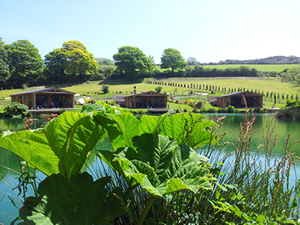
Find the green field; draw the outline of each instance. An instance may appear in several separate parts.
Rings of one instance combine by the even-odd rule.
[[[298,94],[299,96],[299,87],[298,89],[292,86],[288,83],[282,82],[276,79],[256,78],[182,78],[170,78],[168,79],[162,79],[156,81],[177,83],[189,85],[192,84],[212,85],[221,87],[231,88],[243,88],[264,91],[264,93],[269,92],[275,92],[280,94],[289,95],[289,96],[294,95],[294,97]],[[113,96],[118,95],[128,95],[132,94],[135,86],[138,93],[153,90],[160,85],[141,83],[137,83],[120,80],[106,80],[102,81],[95,81],[74,85],[69,85],[65,84],[57,87],[79,94],[91,96],[95,101],[109,99]],[[9,102],[10,95],[21,92],[36,89],[34,88],[29,88],[25,90],[19,89],[0,90],[0,113],[3,109]],[[168,94],[176,92],[176,94],[187,94],[193,89],[189,88],[185,88],[162,85],[162,89],[161,93],[166,93]],[[102,84],[108,84],[110,88],[110,93],[106,94],[102,94],[101,88]],[[199,92],[209,92],[202,90],[193,90]]]
[[[295,94],[299,93],[299,88],[294,88],[291,84],[286,82],[282,82],[276,79],[244,78],[172,78],[168,79],[161,80],[167,82],[171,82],[189,85],[192,84],[200,84],[211,85],[229,88],[243,88],[263,91],[266,93],[267,91],[271,92],[275,92],[281,94]]]
[[[278,72],[282,72],[283,70],[292,68],[300,66],[300,64],[229,64],[225,65],[206,65],[202,67],[206,68],[215,69],[213,68],[219,69],[236,68],[242,66],[246,66],[252,69],[253,68],[254,68],[259,71],[265,71],[272,72],[270,71]]]

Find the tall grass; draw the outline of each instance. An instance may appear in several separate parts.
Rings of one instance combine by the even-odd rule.
[[[272,153],[276,146],[277,136],[274,132],[274,119],[271,113],[263,133],[265,141],[255,149],[252,143],[253,133],[258,132],[252,128],[256,118],[246,111],[244,122],[240,124],[240,133],[234,142],[227,142],[224,146],[210,145],[197,151],[201,154],[210,158],[208,165],[213,176],[217,178],[213,191],[201,190],[196,194],[186,191],[180,191],[162,198],[155,198],[146,218],[144,224],[248,224],[295,223],[299,215],[299,183],[294,165],[298,159],[294,154],[292,147],[294,143],[289,144],[289,136],[287,137],[283,156],[278,158]],[[113,224],[136,224],[137,220],[145,209],[149,201],[150,195],[139,186],[131,190],[123,178],[99,160],[98,166],[93,173],[96,177],[109,176],[114,178],[111,184],[111,190],[118,187],[124,200],[124,207],[129,211],[126,215],[116,218]],[[212,130],[212,134],[217,133],[221,141],[226,133],[219,133],[224,117],[216,117],[217,127]],[[295,183],[290,179],[296,179]]]

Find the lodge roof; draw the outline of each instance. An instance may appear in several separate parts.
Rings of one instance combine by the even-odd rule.
[[[240,96],[244,95],[246,97],[251,97],[249,96],[254,97],[263,96],[265,95],[249,91],[245,91],[241,92],[237,92],[224,95],[220,96],[216,96],[216,98],[220,98],[230,96]]]
[[[39,93],[52,94],[70,94],[75,95],[75,93],[71,92],[61,89],[53,87],[51,87],[49,88],[39,89],[35,90],[27,91],[15,94],[9,95],[11,96],[15,96],[29,94]]]

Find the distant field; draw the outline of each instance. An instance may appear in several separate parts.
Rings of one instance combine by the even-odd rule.
[[[177,82],[183,84],[189,85],[193,83],[194,84],[200,84],[211,85],[229,88],[238,88],[255,89],[266,92],[268,91],[271,92],[275,92],[280,94],[284,93],[285,94],[295,94],[299,93],[299,87],[298,89],[294,87],[289,83],[285,82],[282,82],[276,79],[271,79],[249,78],[171,78],[169,79],[164,79],[165,82]]]
[[[300,66],[300,64],[231,64],[227,65],[206,65],[202,67],[207,68],[213,69],[214,68],[219,69],[234,68],[242,66],[246,66],[250,68],[254,68],[259,71],[266,71],[270,72],[272,71],[277,72],[281,72],[286,69],[288,69]]]

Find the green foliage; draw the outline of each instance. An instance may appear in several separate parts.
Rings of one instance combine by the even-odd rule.
[[[287,102],[286,103],[285,108],[294,108],[292,109],[300,108],[300,100],[295,100],[289,99],[285,101]]]
[[[181,55],[181,53],[177,50],[172,48],[169,48],[165,49],[161,58],[161,68],[171,68],[173,73],[175,69],[183,69],[186,65],[187,63]]]
[[[105,224],[125,212],[121,207],[121,201],[111,193],[108,193],[106,186],[111,180],[107,177],[93,181],[92,176],[86,173],[73,175],[70,182],[67,182],[62,175],[58,174],[49,176],[39,184],[38,193],[38,197],[30,197],[25,200],[24,207],[20,209],[20,217],[25,221],[18,224],[54,224],[67,225],[71,224],[78,225],[84,224],[88,225],[93,224]]]
[[[118,53],[113,55],[113,59],[115,60],[115,64],[122,75],[124,73],[127,79],[135,79],[139,77],[139,75],[146,74],[147,69],[149,69],[149,67],[152,63],[152,61],[148,58],[146,56],[139,48],[130,46],[124,46],[118,49]]]
[[[162,89],[162,88],[163,87],[159,86],[155,88],[155,91],[158,93],[160,93]]]
[[[39,53],[37,48],[28,41],[26,40],[19,40],[11,44],[8,44],[4,46],[8,56],[8,61],[7,63],[11,74],[10,81],[21,84],[30,81],[34,81],[42,73],[43,65],[43,61]]]
[[[276,113],[276,117],[281,118],[288,118],[293,119],[300,120],[300,100],[296,100],[288,99],[286,100],[286,104],[283,109]]]
[[[35,168],[47,175],[60,172],[66,179],[70,179],[73,174],[77,174],[81,169],[84,164],[88,154],[104,133],[103,129],[98,124],[94,122],[92,117],[88,114],[72,113],[67,112],[49,122],[45,129],[40,129],[33,132],[31,131],[26,131],[14,133],[8,133],[3,135],[0,144],[0,146],[13,152],[27,161]]]
[[[11,102],[13,103],[9,103],[4,109],[5,115],[8,116],[14,116],[19,115],[24,116],[24,113],[28,110],[28,106],[25,105],[18,102]]]
[[[114,63],[111,59],[103,58],[95,58],[96,62],[97,60],[98,65],[114,65]]]
[[[232,145],[231,154],[222,156],[215,146],[206,147],[218,139],[215,135],[215,122],[203,120],[201,115],[185,113],[159,116],[144,116],[139,120],[129,113],[120,113],[117,109],[106,104],[95,104],[84,107],[81,113],[65,113],[51,122],[43,129],[31,131],[5,132],[0,139],[0,146],[18,154],[32,166],[50,176],[39,184],[36,197],[27,197],[24,206],[20,211],[20,217],[24,220],[23,224],[103,224],[107,223],[130,224],[250,224],[293,223],[294,218],[297,218],[299,187],[299,181],[292,190],[289,185],[291,168],[295,162],[293,151],[287,148],[282,158],[274,162],[272,150],[277,139],[271,141],[271,127],[266,128],[266,158],[261,162],[259,155],[250,153],[252,131],[255,118],[249,119],[246,113],[245,121],[241,126],[240,135]],[[99,171],[91,171],[94,176],[81,172],[87,157],[94,145],[101,158]],[[196,149],[202,154],[211,157],[209,159],[197,153],[192,149]],[[223,119],[217,118],[219,122]]]
[[[60,78],[60,80],[65,79],[65,75],[73,75],[71,76],[80,75],[91,75],[96,74],[98,62],[94,59],[93,54],[88,51],[84,45],[80,41],[73,40],[63,43],[63,47],[56,49],[45,56],[46,73],[51,77],[53,77],[56,79]]]
[[[115,111],[106,109],[106,105],[101,107],[96,105],[84,108],[85,114],[79,113],[65,113],[56,119],[50,121],[45,128],[33,131],[23,131],[15,133],[4,133],[0,141],[0,146],[14,152],[27,161],[33,167],[49,176],[40,185],[38,189],[38,196],[34,198],[30,197],[25,200],[26,207],[20,210],[20,216],[27,222],[32,221],[58,223],[62,217],[66,219],[58,224],[68,224],[72,219],[70,215],[76,211],[82,209],[82,200],[91,198],[98,189],[94,188],[95,184],[90,183],[91,178],[80,178],[80,172],[90,151],[102,137],[108,136],[110,142],[110,149],[117,149],[116,153],[106,152],[115,156],[117,160],[124,168],[123,179],[127,180],[130,173],[137,183],[141,184],[144,190],[159,196],[183,189],[197,191],[199,187],[211,189],[210,176],[206,177],[210,167],[204,167],[206,158],[197,154],[189,147],[182,143],[185,139],[196,146],[201,146],[210,140],[194,141],[193,136],[211,133],[204,128],[215,124],[200,120],[201,115],[180,114],[169,117],[165,114],[163,117],[143,116],[139,121],[131,114],[119,114]],[[92,220],[95,216],[105,217],[103,221],[108,222],[121,211],[118,207],[110,208],[109,218],[105,213],[99,213],[99,207],[105,204],[105,197],[98,201],[97,213],[93,210],[85,215]],[[182,133],[182,129],[193,124],[198,132],[193,134],[192,130]],[[144,220],[151,205],[150,203],[148,209],[139,216],[139,225]],[[117,192],[107,189],[111,195],[122,197]],[[102,153],[108,147],[103,143],[100,148]],[[175,140],[158,133],[170,134]],[[163,172],[165,168],[170,172],[167,177]],[[150,154],[158,156],[158,158],[146,157]],[[67,204],[75,206],[65,210]],[[133,166],[132,171],[128,170],[128,166]],[[139,149],[140,154],[136,154],[135,149]],[[105,160],[110,164],[110,156]],[[78,190],[82,191],[81,195],[76,194]],[[123,171],[118,168],[111,167],[118,171]],[[61,189],[53,188],[61,185]],[[98,111],[92,113],[97,107]],[[176,118],[180,120],[175,124]],[[61,175],[50,176],[57,173]],[[153,172],[151,166],[156,169]],[[53,204],[59,200],[59,204]],[[155,171],[156,177],[152,176]],[[78,218],[78,222],[83,221]]]
[[[282,81],[289,82],[295,86],[298,87],[300,86],[300,67],[294,67],[296,68],[291,68],[285,71],[286,72],[282,74]]]
[[[105,94],[109,93],[109,85],[102,85],[101,90],[102,88],[103,93]]]
[[[226,112],[231,113],[233,113],[235,108],[234,106],[229,106],[227,107],[226,108]]]
[[[135,149],[128,147],[119,149],[115,152],[105,151],[100,151],[102,159],[116,171],[123,175],[129,185],[133,186],[133,187],[139,184],[146,190],[154,196],[161,196],[185,189],[190,191],[197,192],[199,188],[212,189],[209,179],[205,175],[210,171],[204,167],[204,162],[209,159],[198,154],[188,146],[184,145],[178,145],[175,140],[171,140],[169,137],[155,134],[145,134],[133,138],[133,145]]]
[[[9,79],[11,74],[10,73],[8,66],[7,67],[8,61],[8,55],[5,49],[4,48],[4,44],[3,46],[0,42],[0,81],[4,83],[5,81]]]
[[[187,65],[191,65],[189,66],[193,65],[197,65],[200,64],[195,57],[188,57],[187,60]]]
[[[103,74],[105,78],[110,78],[115,70],[116,67],[113,65],[98,65],[98,70],[97,68],[98,73]]]
[[[81,113],[87,113],[91,115],[93,115],[93,112],[96,111],[100,111],[114,115],[116,114],[120,114],[122,112],[128,112],[128,110],[119,107],[115,107],[105,103],[105,102],[98,101],[96,104],[91,104],[89,103],[82,106]]]

